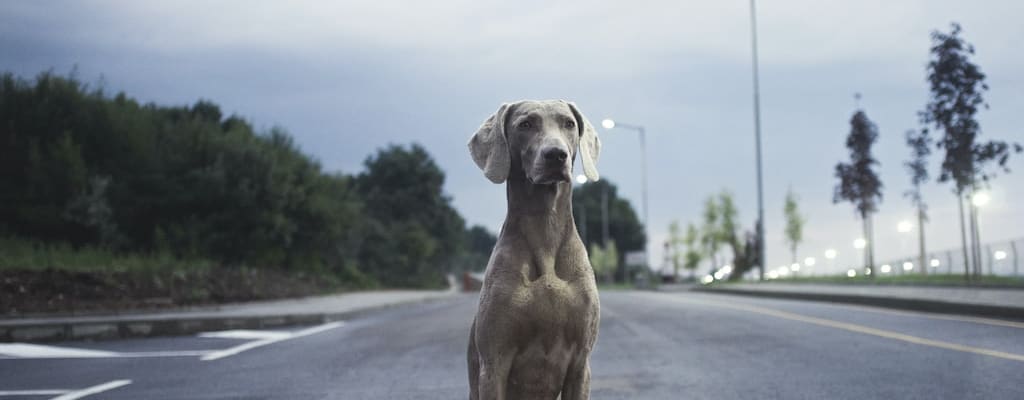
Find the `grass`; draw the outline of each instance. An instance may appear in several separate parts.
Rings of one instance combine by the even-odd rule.
[[[216,265],[213,261],[198,259],[179,259],[167,254],[118,253],[107,249],[85,246],[77,248],[65,243],[46,243],[6,237],[0,239],[0,269],[12,269],[41,270],[49,268],[80,272],[93,271],[111,272],[130,271],[199,271],[212,269]]]
[[[929,275],[910,274],[906,275],[890,275],[873,278],[865,276],[859,276],[852,278],[841,276],[791,277],[772,280],[764,284],[779,283],[817,283],[859,285],[908,285],[931,286],[976,286],[1024,288],[1024,278],[1001,276],[983,276],[979,278],[974,278],[969,282],[965,281],[963,274],[937,274]]]
[[[599,283],[597,288],[601,291],[605,291],[609,290],[613,291],[622,290],[634,290],[634,285],[621,282],[615,282],[613,283]]]

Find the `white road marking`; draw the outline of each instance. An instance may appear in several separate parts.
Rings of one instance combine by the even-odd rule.
[[[132,380],[115,380],[102,384],[79,390],[69,392],[53,398],[50,400],[74,400],[83,398],[92,395],[111,390],[131,384]]]
[[[0,359],[66,359],[89,358],[138,358],[161,357],[198,357],[209,353],[215,350],[156,351],[146,352],[116,352],[86,349],[28,344],[24,343],[12,343],[8,344],[0,344]]]
[[[295,332],[291,332],[284,336],[270,337],[246,343],[227,349],[211,352],[199,358],[203,361],[212,361],[238,354],[245,351],[282,341],[310,335],[337,328],[345,324],[339,321],[316,326]]]
[[[199,357],[204,361],[216,360],[256,348],[278,342],[314,334],[342,326],[344,323],[339,321],[316,326],[294,332],[276,331],[236,330],[205,332],[197,336],[205,338],[258,339],[253,341],[229,348],[220,350],[195,350],[120,352],[20,343],[0,343],[0,359],[67,359],[90,358],[139,358],[162,357]]]
[[[0,391],[0,396],[33,396],[56,395],[60,395],[71,392],[71,390],[61,389],[47,389],[43,390],[14,390]]]
[[[291,333],[287,332],[275,331],[243,330],[228,330],[224,331],[217,331],[201,333],[197,336],[205,338],[216,338],[239,339],[260,339],[285,338],[290,337]]]
[[[100,358],[116,356],[118,353],[107,351],[50,346],[19,343],[0,343],[0,355],[18,358]]]

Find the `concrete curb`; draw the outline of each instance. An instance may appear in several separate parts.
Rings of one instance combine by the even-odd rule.
[[[331,322],[349,318],[402,305],[426,303],[454,298],[452,294],[369,306],[364,308],[344,311],[301,314],[275,314],[235,316],[230,315],[193,317],[181,316],[163,316],[158,314],[144,315],[119,315],[61,319],[57,317],[51,321],[40,322],[36,321],[0,320],[0,342],[51,342],[71,340],[108,340],[113,339],[187,335],[201,332],[232,329],[261,329],[297,325],[310,325]]]
[[[944,314],[955,314],[1024,320],[1024,305],[1018,306],[961,303],[922,299],[898,298],[894,297],[815,293],[786,291],[751,290],[743,289],[695,287],[690,289],[696,292],[741,295],[745,296],[804,300],[854,304]]]

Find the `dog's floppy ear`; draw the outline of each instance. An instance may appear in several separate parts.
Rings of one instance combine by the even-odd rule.
[[[601,150],[601,143],[594,128],[586,117],[581,113],[576,105],[571,102],[567,102],[575,117],[580,134],[579,146],[584,174],[590,181],[599,181],[599,174],[596,166]]]
[[[485,176],[494,183],[502,183],[507,179],[511,165],[511,161],[505,129],[505,121],[512,104],[505,103],[483,123],[469,141],[468,145],[471,156],[479,168],[483,171]]]

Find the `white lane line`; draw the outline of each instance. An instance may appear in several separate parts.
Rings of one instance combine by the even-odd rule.
[[[0,356],[6,356],[18,358],[99,358],[116,356],[119,353],[98,350],[82,349],[40,345],[21,343],[0,343]]]
[[[83,398],[92,395],[111,390],[131,384],[132,380],[115,380],[102,384],[83,389],[70,392],[61,395],[53,398],[50,400],[74,400]]]
[[[246,343],[227,349],[211,352],[199,358],[203,361],[212,361],[238,354],[245,351],[282,341],[310,335],[337,328],[345,324],[339,321],[316,326],[295,332],[289,333],[285,336],[270,337]]]
[[[0,396],[34,396],[55,395],[59,395],[71,392],[71,390],[61,389],[47,389],[43,390],[14,390],[0,391]]]
[[[260,339],[285,338],[291,336],[290,332],[274,331],[244,330],[227,330],[225,331],[216,331],[200,333],[198,337],[209,338],[244,339]]]
[[[198,357],[209,353],[215,350],[156,351],[144,352],[116,352],[96,350],[18,343],[0,344],[0,359],[67,359],[90,358],[134,358],[157,357]]]

